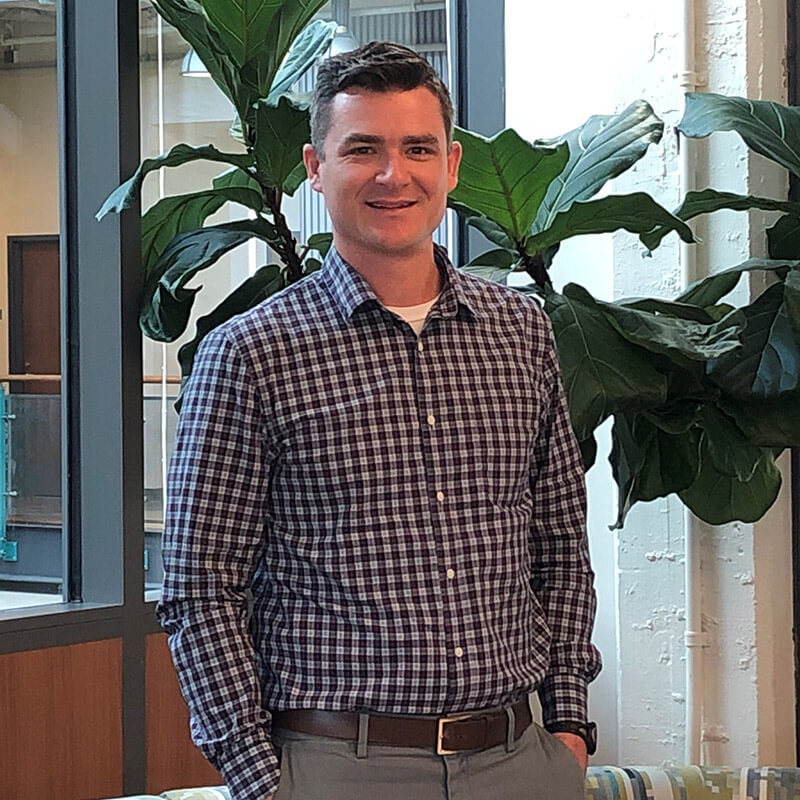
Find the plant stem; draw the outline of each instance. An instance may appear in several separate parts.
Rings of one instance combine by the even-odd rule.
[[[537,253],[533,255],[528,254],[523,248],[519,248],[522,258],[522,263],[526,271],[538,286],[543,289],[551,285],[551,282],[541,253]]]
[[[280,241],[273,246],[286,267],[287,283],[293,283],[299,280],[303,275],[302,261],[297,252],[297,243],[281,210],[282,193],[276,189],[262,184],[262,188],[265,202],[272,215],[275,228]]]

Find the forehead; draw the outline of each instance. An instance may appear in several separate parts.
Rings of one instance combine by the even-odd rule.
[[[356,133],[366,133],[387,136],[397,136],[431,134],[444,139],[446,135],[441,107],[438,97],[427,87],[418,87],[410,90],[394,90],[378,92],[357,88],[348,89],[335,95],[331,104],[328,137],[339,139]]]

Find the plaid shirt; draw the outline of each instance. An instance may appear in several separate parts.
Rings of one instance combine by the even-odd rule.
[[[600,670],[600,658],[590,641],[596,603],[585,532],[585,493],[582,463],[568,419],[549,322],[537,303],[520,293],[461,273],[436,249],[444,286],[418,338],[404,321],[381,305],[365,280],[332,249],[322,269],[208,334],[198,352],[182,411],[168,485],[169,500],[164,541],[165,584],[159,609],[191,713],[193,739],[223,774],[236,800],[261,800],[278,787],[279,764],[269,736],[270,709],[310,708],[435,715],[507,704],[538,688],[546,723],[586,719],[587,684]]]

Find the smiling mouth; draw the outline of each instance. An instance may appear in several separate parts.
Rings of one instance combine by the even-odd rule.
[[[366,203],[369,207],[380,210],[395,210],[408,208],[414,205],[416,201],[367,201]]]

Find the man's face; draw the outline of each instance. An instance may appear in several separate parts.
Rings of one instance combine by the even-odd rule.
[[[312,187],[323,194],[332,220],[336,247],[350,262],[382,256],[395,258],[412,257],[430,249],[432,234],[444,216],[447,195],[456,185],[462,149],[456,141],[448,152],[444,123],[438,98],[429,89],[421,87],[406,91],[374,92],[355,88],[337,94],[332,101],[329,127],[322,155],[309,145],[305,147],[304,158]]]

